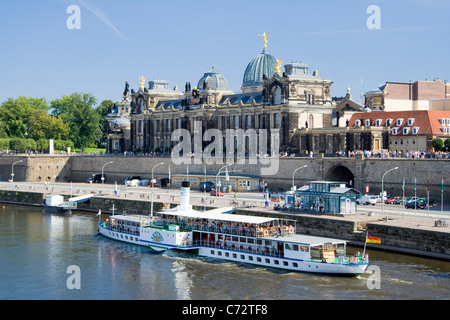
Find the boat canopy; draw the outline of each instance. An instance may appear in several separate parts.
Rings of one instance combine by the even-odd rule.
[[[190,218],[198,219],[215,220],[231,222],[235,222],[255,224],[261,224],[277,220],[281,220],[277,218],[263,217],[253,216],[232,214],[228,214],[215,212],[211,212],[205,211],[204,212],[192,210],[188,212],[178,211],[172,211],[160,212],[157,214],[165,215],[169,215]]]

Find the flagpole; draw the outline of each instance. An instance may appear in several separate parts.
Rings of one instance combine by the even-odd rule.
[[[444,182],[444,178],[442,178],[441,191],[441,213],[443,210],[443,198]]]
[[[365,255],[366,247],[368,234],[368,230],[367,229],[365,240],[363,254],[363,258]]]

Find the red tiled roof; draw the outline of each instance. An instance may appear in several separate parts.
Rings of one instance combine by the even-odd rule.
[[[403,127],[409,127],[410,129],[407,135],[412,135],[412,128],[416,127],[420,128],[417,135],[443,135],[443,134],[440,128],[445,127],[450,127],[450,125],[442,124],[438,119],[450,119],[450,111],[440,111],[434,110],[430,111],[424,110],[419,110],[417,111],[390,111],[386,112],[382,111],[378,112],[362,112],[354,113],[349,121],[349,127],[355,126],[356,120],[362,120],[361,126],[365,126],[365,121],[370,119],[372,122],[372,126],[375,126],[377,120],[381,120],[380,127],[385,127],[388,119],[392,119],[390,126],[389,124],[390,129],[394,128],[398,128],[398,134],[403,136]],[[403,119],[403,120],[400,126],[397,125],[397,119]],[[408,126],[408,119],[414,119],[412,124]]]

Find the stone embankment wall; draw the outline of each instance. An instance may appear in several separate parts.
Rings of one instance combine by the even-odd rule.
[[[292,173],[298,168],[307,165],[307,167],[296,172],[294,184],[299,187],[311,181],[318,180],[325,180],[352,181],[352,186],[361,192],[369,185],[371,194],[379,194],[381,190],[381,180],[383,173],[398,166],[398,170],[389,172],[384,178],[384,189],[391,195],[402,195],[403,178],[405,178],[405,196],[414,196],[414,179],[417,179],[417,196],[426,197],[427,182],[429,182],[430,196],[439,204],[441,197],[441,184],[444,172],[450,172],[450,160],[420,159],[387,159],[369,158],[365,159],[360,155],[355,158],[325,158],[320,155],[316,158],[285,158],[273,159],[273,166],[277,168],[276,175],[266,174],[260,168],[269,166],[258,159],[256,164],[249,164],[248,158],[244,164],[234,164],[228,168],[231,173],[234,169],[241,175],[256,177],[267,182],[269,190],[289,190],[292,185]],[[150,179],[152,169],[157,163],[165,163],[155,168],[154,173],[154,178],[167,178],[169,165],[173,174],[185,174],[188,166],[184,164],[175,165],[170,157],[120,156],[56,156],[41,155],[37,156],[6,156],[0,157],[0,181],[6,181],[11,178],[12,163],[23,160],[14,166],[14,181],[47,182],[85,182],[92,173],[101,173],[103,165],[111,161],[115,162],[104,167],[104,172],[107,184],[116,181],[121,184],[127,176],[138,175],[145,179]],[[197,164],[192,158],[189,165],[189,173],[203,174],[204,168],[204,163]],[[216,174],[224,164],[212,164],[207,166],[207,174]],[[444,184],[444,199],[450,198],[450,179],[445,179]]]
[[[376,235],[382,239],[382,245],[368,245],[370,248],[419,255],[446,260],[450,260],[450,233],[437,230],[429,230],[387,225],[371,221],[364,222],[370,233]],[[297,232],[303,234],[344,239],[361,246],[364,242],[365,232],[361,230],[361,222],[351,221],[332,216],[321,216],[303,215],[256,210],[248,207],[248,209],[238,209],[236,213],[257,216],[272,216],[296,221]],[[108,214],[112,213],[113,207],[116,214],[141,214],[148,215],[150,211],[150,200],[145,198],[141,200],[118,199],[99,196],[92,198],[89,202],[78,205],[78,209],[95,212],[101,209],[102,213]],[[43,193],[2,190],[0,194],[0,202],[30,205],[41,205],[46,197]],[[173,206],[177,205],[159,202],[157,198],[154,202],[154,213],[160,210],[166,205]]]

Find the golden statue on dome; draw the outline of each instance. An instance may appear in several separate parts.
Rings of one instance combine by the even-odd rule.
[[[264,33],[261,35],[260,35],[264,40],[264,44],[263,49],[267,49],[267,43],[268,43],[267,39],[268,33],[264,32],[266,33]]]

